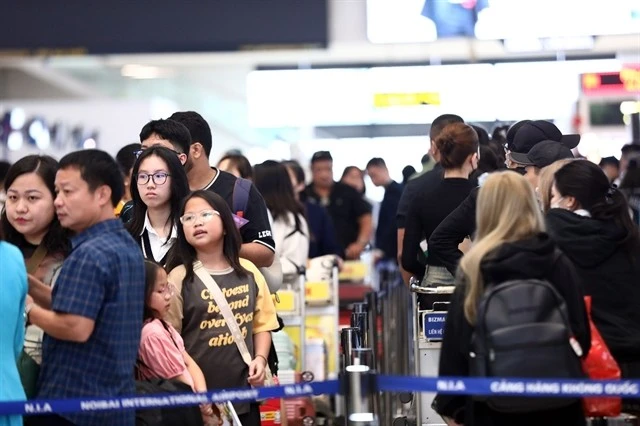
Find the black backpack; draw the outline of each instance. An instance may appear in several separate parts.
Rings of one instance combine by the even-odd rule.
[[[197,405],[195,406],[171,407],[140,409],[136,410],[136,426],[203,426],[203,421],[200,409]],[[138,396],[147,395],[156,396],[165,393],[186,393],[193,392],[190,386],[177,380],[155,379],[136,381],[136,392]]]
[[[548,281],[533,279],[523,279],[510,281],[488,287],[479,304],[470,357],[470,370],[472,375],[478,377],[502,377],[578,379],[584,378],[580,359],[581,351],[572,333],[565,301],[556,289]],[[474,398],[486,403],[491,408],[497,411],[508,413],[523,413],[564,407],[575,403],[578,399],[537,397],[530,398],[490,396]]]
[[[240,217],[244,217],[248,204],[252,184],[251,181],[243,178],[237,178],[234,184],[234,187],[232,195],[232,212]],[[267,362],[273,375],[277,375],[279,360],[274,346],[272,343]],[[284,325],[280,317],[278,317],[279,327],[275,332],[282,330]]]

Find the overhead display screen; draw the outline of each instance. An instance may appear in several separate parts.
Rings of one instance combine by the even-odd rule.
[[[1,12],[3,24],[0,28],[0,54],[25,55],[100,54],[229,51],[245,49],[325,47],[328,41],[327,18],[327,0],[212,0],[200,1],[156,0],[98,1],[94,0],[65,2],[34,0],[20,0],[4,7]]]
[[[549,0],[367,0],[367,31],[369,40],[374,43],[410,43],[434,41],[441,38],[466,37],[481,39],[503,39],[576,37],[640,33],[640,1],[632,0]]]

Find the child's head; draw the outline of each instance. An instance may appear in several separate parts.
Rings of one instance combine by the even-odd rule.
[[[229,263],[238,273],[244,273],[244,268],[240,267],[239,256],[241,244],[241,238],[230,209],[224,199],[217,194],[207,190],[201,190],[193,192],[184,199],[180,211],[180,220],[181,224],[178,228],[177,255],[187,270],[187,279],[191,274],[192,270],[191,265],[197,258],[197,252],[216,250],[221,250]]]
[[[169,284],[167,274],[163,267],[157,263],[149,260],[145,260],[145,295],[144,318],[145,321],[150,319],[161,318],[165,315],[169,308],[171,298],[174,292],[173,286]]]

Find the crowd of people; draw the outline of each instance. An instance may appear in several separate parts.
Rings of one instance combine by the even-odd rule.
[[[421,277],[421,286],[456,286],[449,310],[440,360],[440,375],[468,376],[480,300],[487,289],[509,280],[539,279],[550,282],[566,303],[572,335],[586,355],[591,343],[583,296],[592,296],[592,318],[626,378],[640,378],[640,235],[640,145],[625,145],[620,161],[604,158],[600,166],[574,156],[580,135],[563,135],[552,122],[525,120],[489,133],[451,113],[436,118],[430,126],[431,145],[419,173],[407,173],[403,183],[394,182],[383,158],[372,158],[363,169],[347,166],[340,180],[335,182],[331,152],[317,151],[310,160],[311,179],[308,185],[304,167],[296,161],[267,161],[253,166],[241,153],[228,153],[212,168],[212,133],[206,121],[197,113],[189,110],[143,125],[138,142],[124,146],[115,157],[96,149],[72,152],[58,161],[46,155],[28,155],[12,165],[0,165],[4,204],[0,223],[3,296],[0,301],[7,322],[0,339],[4,383],[0,395],[3,400],[133,395],[136,380],[171,379],[196,392],[213,389],[262,386],[274,356],[272,334],[281,328],[271,294],[300,276],[308,259],[326,255],[355,260],[373,246],[378,261],[397,263],[407,283],[410,276]],[[439,395],[433,405],[449,425],[585,424],[579,402],[523,415],[504,413],[474,398]],[[25,425],[134,425],[136,413],[124,410],[25,417]],[[261,424],[258,402],[233,405],[244,426]],[[200,408],[202,425],[218,424],[222,407],[205,403]],[[366,199],[364,176],[386,191],[379,205]],[[227,303],[237,321],[244,345],[239,343],[224,314]],[[1,424],[23,424],[20,415],[0,419]],[[637,401],[626,401],[628,408],[638,410]]]

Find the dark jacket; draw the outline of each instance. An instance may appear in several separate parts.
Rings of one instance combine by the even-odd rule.
[[[380,206],[376,231],[375,236],[375,247],[379,249],[383,252],[383,258],[389,260],[396,261],[397,255],[397,241],[398,243],[397,233],[396,214],[403,189],[402,185],[392,180],[385,188],[385,194]]]
[[[545,279],[555,286],[566,302],[572,331],[586,354],[590,347],[590,333],[582,295],[575,271],[569,259],[565,255],[555,256],[556,246],[546,233],[533,238],[503,245],[492,254],[487,256],[481,266],[485,287],[504,282],[508,280],[534,278]],[[493,411],[484,403],[473,401],[470,397],[438,394],[434,404],[437,411],[442,415],[453,417],[466,426],[499,426],[556,425],[568,426],[585,424],[581,401],[564,408],[534,413],[520,414],[506,414]],[[473,331],[473,327],[464,317],[464,300],[466,285],[463,281],[458,283],[449,307],[440,357],[439,376],[469,376],[469,356]]]
[[[311,232],[309,252],[309,258],[313,258],[330,254],[334,254],[343,257],[345,256],[337,241],[335,228],[329,214],[325,208],[317,204],[305,201],[304,204],[308,225]]]
[[[592,318],[617,362],[640,362],[640,247],[633,251],[620,243],[627,235],[626,230],[618,226],[612,221],[604,221],[580,216],[564,209],[551,209],[547,215],[548,230],[559,246],[575,264],[585,294],[592,296]]]

